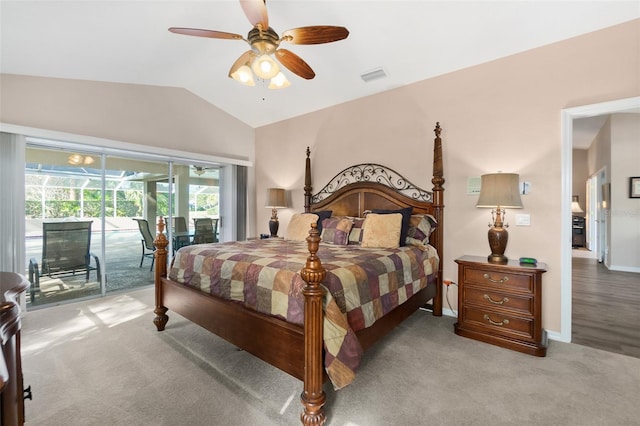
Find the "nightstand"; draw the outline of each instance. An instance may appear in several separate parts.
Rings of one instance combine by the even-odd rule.
[[[529,354],[542,357],[546,355],[547,345],[546,333],[541,327],[541,307],[542,275],[546,270],[546,265],[540,262],[535,266],[521,266],[518,260],[510,260],[506,265],[489,263],[486,257],[463,256],[455,260],[458,265],[458,321],[454,326],[455,334]]]

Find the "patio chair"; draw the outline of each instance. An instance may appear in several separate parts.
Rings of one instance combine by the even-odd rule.
[[[101,274],[99,257],[90,252],[91,238],[91,229],[92,221],[78,221],[76,222],[43,222],[43,236],[42,261],[39,265],[35,258],[31,258],[29,264],[29,280],[31,284],[30,296],[33,303],[35,297],[35,293],[40,292],[40,278],[44,276],[53,277],[70,274],[74,275],[78,272],[85,272],[85,283],[89,281],[90,271],[97,270],[97,280],[101,285]],[[94,259],[95,266],[91,266],[91,258]],[[64,289],[61,283],[59,288]]]
[[[140,268],[142,267],[143,263],[145,257],[150,257],[152,260],[150,270],[153,270],[155,260],[155,256],[154,254],[155,250],[154,239],[151,233],[148,221],[144,219],[140,219],[134,218],[138,225],[138,227],[142,237],[141,242],[142,252],[140,264]]]
[[[193,244],[214,243],[218,242],[217,233],[218,219],[206,218],[194,218],[195,231],[193,240]]]
[[[185,217],[179,217],[173,217],[171,222],[172,226],[172,231],[175,233],[188,233],[189,229],[188,230],[187,223]],[[174,245],[173,247],[174,251],[180,248],[191,244],[189,235],[182,235],[180,236],[174,237]],[[169,218],[165,218],[165,223],[169,223]]]

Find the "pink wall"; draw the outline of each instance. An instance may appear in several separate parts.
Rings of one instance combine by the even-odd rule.
[[[179,88],[35,77],[18,75],[2,74],[0,78],[2,93],[0,100],[0,122],[4,123],[113,140],[117,141],[253,161],[254,129],[185,89]]]
[[[259,232],[266,232],[270,211],[263,209],[266,187],[277,186],[289,189],[291,197],[291,208],[280,211],[281,229],[285,230],[292,213],[303,211],[303,166],[305,147],[311,146],[314,191],[343,168],[361,162],[377,162],[395,169],[420,186],[430,188],[433,130],[436,120],[443,128],[445,183],[445,230],[444,277],[457,281],[455,258],[464,254],[485,255],[489,253],[486,233],[490,215],[487,210],[475,208],[476,196],[466,194],[467,178],[498,171],[520,173],[521,179],[531,182],[531,193],[523,197],[523,210],[507,212],[510,239],[506,254],[513,259],[522,256],[535,257],[548,265],[543,287],[543,327],[554,332],[560,332],[561,231],[561,109],[640,95],[640,67],[638,62],[640,19],[467,69],[466,69],[257,129],[256,134],[256,158],[257,228]],[[531,227],[515,227],[514,213],[531,214]],[[455,310],[455,288],[449,297]],[[425,60],[438,61],[437,56]]]

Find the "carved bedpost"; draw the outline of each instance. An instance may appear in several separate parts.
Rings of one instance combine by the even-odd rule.
[[[311,204],[312,193],[311,176],[310,151],[308,146],[306,151],[305,174],[304,197],[304,205],[305,213],[309,213]]]
[[[317,224],[313,223],[307,239],[308,247],[310,254],[301,272],[301,276],[307,284],[302,292],[305,298],[304,315],[304,344],[305,350],[304,389],[301,395],[301,401],[304,407],[301,417],[302,423],[307,426],[320,426],[326,422],[324,407],[326,396],[323,389],[323,289],[320,285],[327,273],[316,254],[318,250],[320,239]]]
[[[168,241],[164,233],[165,224],[161,215],[158,222],[158,232],[154,241],[156,249],[154,253],[155,257],[155,307],[154,312],[156,316],[153,321],[156,326],[158,331],[163,331],[168,320],[166,313],[168,309],[163,304],[163,295],[162,291],[161,278],[167,276],[167,249]]]
[[[435,232],[434,244],[440,256],[439,268],[438,273],[436,295],[434,299],[433,314],[437,316],[442,316],[442,288],[444,256],[443,246],[444,216],[443,211],[444,207],[443,186],[445,180],[443,176],[442,143],[440,136],[442,132],[438,121],[434,130],[436,137],[434,141],[433,170],[433,176],[432,181],[433,185],[433,202],[435,215],[438,225]]]

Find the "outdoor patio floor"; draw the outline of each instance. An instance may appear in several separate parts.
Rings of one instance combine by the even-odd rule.
[[[146,257],[141,268],[139,268],[142,250],[139,230],[115,230],[106,232],[106,253],[104,261],[100,253],[101,241],[101,232],[92,232],[91,251],[101,259],[101,266],[106,274],[106,293],[111,293],[119,291],[153,285],[154,281],[154,272],[149,270],[152,258]],[[27,294],[27,309],[32,308],[58,304],[81,298],[101,296],[101,291],[96,271],[90,271],[89,282],[85,282],[85,273],[81,272],[76,274],[50,278],[46,276],[40,278],[40,292],[36,293],[33,304]],[[40,265],[42,252],[42,237],[31,237],[26,239],[27,269],[29,260],[33,257]],[[28,268],[24,273],[28,279]]]

